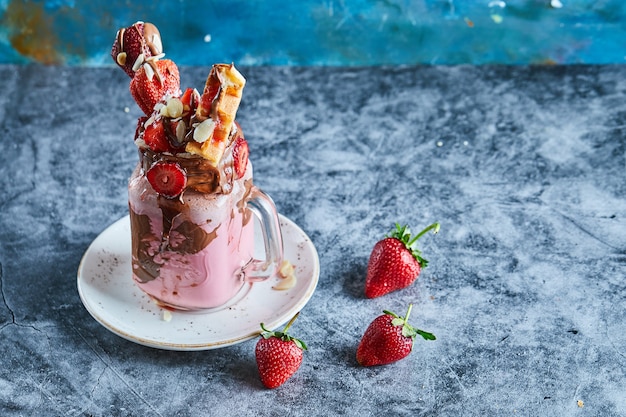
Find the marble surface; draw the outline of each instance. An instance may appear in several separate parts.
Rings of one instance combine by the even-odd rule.
[[[105,228],[127,214],[126,182],[138,157],[131,139],[139,112],[127,91],[128,78],[118,70],[35,66],[0,66],[2,138],[0,204],[0,407],[2,416],[380,415],[459,416],[507,415],[626,416],[626,159],[626,66],[517,67],[241,68],[248,81],[238,118],[250,143],[256,183],[273,197],[280,212],[300,225],[312,239],[321,257],[320,285],[291,330],[310,345],[301,368],[282,388],[265,390],[257,377],[253,340],[223,349],[197,352],[175,352],[144,347],[122,339],[98,324],[80,303],[75,276],[84,251]],[[413,286],[377,299],[364,299],[363,290],[367,260],[373,244],[398,221],[417,229],[440,220],[441,233],[424,237],[421,246],[430,264]],[[385,308],[401,313],[413,302],[412,324],[437,334],[436,342],[417,341],[410,357],[385,367],[361,368],[355,361],[356,346],[367,325]],[[181,68],[183,86],[202,87],[207,68]]]

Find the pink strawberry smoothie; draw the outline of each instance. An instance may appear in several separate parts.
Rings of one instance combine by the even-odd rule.
[[[253,184],[248,144],[236,117],[246,80],[233,64],[213,64],[201,93],[194,88],[181,89],[179,72],[175,62],[164,58],[159,30],[152,23],[138,22],[128,27],[119,29],[110,53],[114,61],[131,79],[129,86],[131,95],[144,114],[137,119],[134,140],[139,152],[139,162],[128,184],[132,251],[132,276],[138,287],[162,307],[183,310],[203,310],[223,305],[233,298],[246,282],[259,282],[274,275],[282,261],[283,249],[278,214],[272,200]],[[254,259],[254,212],[265,247],[265,261]]]
[[[250,162],[242,179],[232,180],[232,191],[228,194],[199,192],[189,189],[178,199],[168,199],[158,195],[152,188],[138,166],[129,180],[129,201],[132,229],[132,255],[133,277],[137,285],[161,306],[187,310],[197,310],[211,308],[224,304],[240,290],[244,283],[242,268],[252,259],[254,250],[254,223],[250,212],[244,204],[252,186],[252,167]]]

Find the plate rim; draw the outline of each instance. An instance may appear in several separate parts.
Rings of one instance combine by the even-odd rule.
[[[84,273],[88,256],[93,251],[97,241],[107,232],[111,229],[129,221],[128,214],[106,226],[91,242],[81,258],[77,271],[77,288],[82,304],[95,321],[111,332],[122,338],[140,345],[158,349],[180,351],[190,351],[209,350],[231,346],[251,339],[259,335],[259,331],[252,331],[243,335],[226,339],[201,343],[177,343],[166,341],[161,342],[140,336],[134,335],[115,326],[104,318],[93,308],[92,303],[84,293],[83,282],[85,280]],[[279,213],[279,221],[287,224],[304,237],[308,248],[313,256],[310,260],[312,267],[312,272],[305,291],[288,310],[298,312],[309,302],[318,285],[320,273],[319,255],[312,239],[294,221]],[[285,317],[274,317],[263,324],[268,328],[274,329],[290,320],[291,313]],[[175,312],[179,314],[211,314],[198,312]]]

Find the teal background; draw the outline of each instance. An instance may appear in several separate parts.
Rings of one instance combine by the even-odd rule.
[[[240,65],[314,65],[347,66],[413,64],[600,64],[624,62],[626,55],[626,2],[622,0],[511,0],[507,1],[475,0],[344,0],[256,1],[234,0],[207,1],[85,0],[0,1],[0,63],[31,63],[100,66],[113,64],[108,54],[117,29],[139,20],[154,22],[160,28],[166,54],[180,65],[209,65],[215,62],[234,62]]]

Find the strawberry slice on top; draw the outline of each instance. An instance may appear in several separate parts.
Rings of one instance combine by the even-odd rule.
[[[248,144],[246,140],[243,135],[238,135],[235,140],[233,147],[233,159],[234,171],[238,180],[243,177],[246,171],[248,161],[249,157],[249,149]]]
[[[187,176],[185,170],[177,163],[173,162],[159,161],[152,165],[145,175],[152,188],[159,194],[167,198],[175,198],[181,195],[187,184]]]
[[[146,144],[152,151],[157,152],[166,152],[175,153],[175,149],[173,148],[168,140],[164,126],[162,120],[155,120],[146,126],[143,135],[143,139]]]

